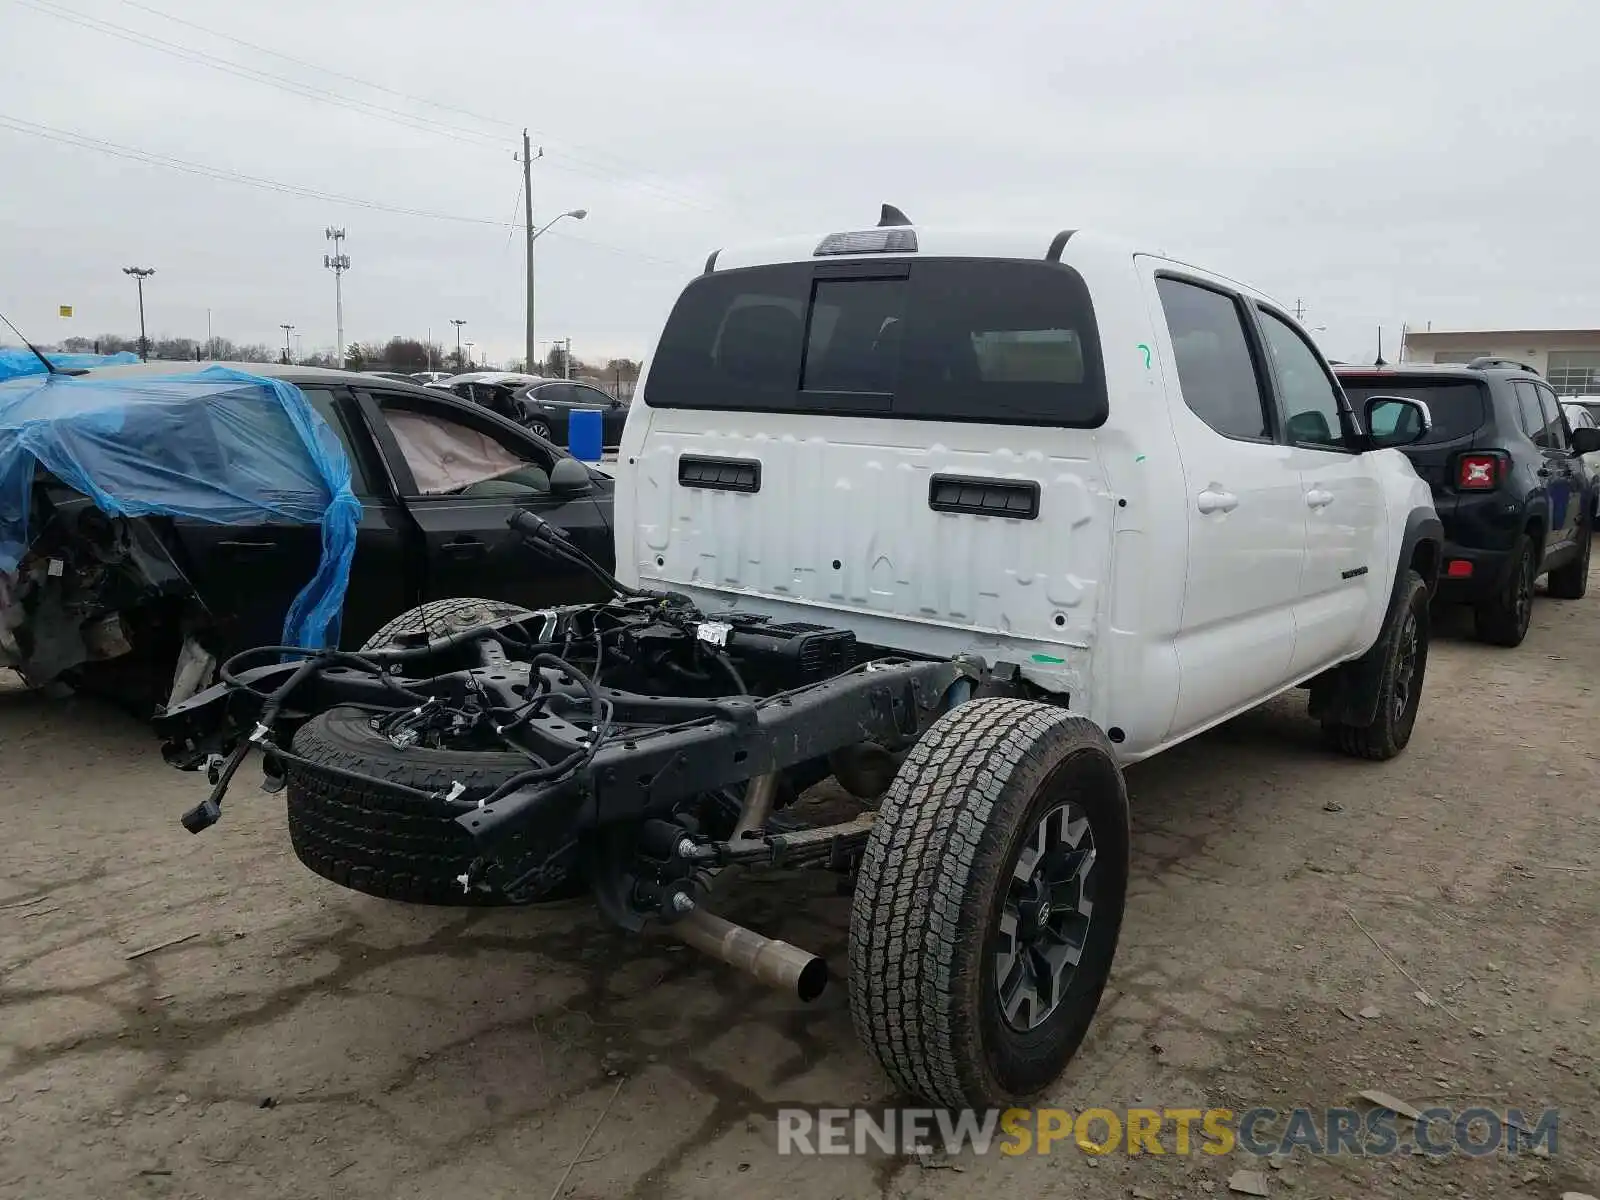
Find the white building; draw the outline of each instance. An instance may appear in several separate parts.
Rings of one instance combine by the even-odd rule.
[[[1463,363],[1479,357],[1505,358],[1528,364],[1545,377],[1561,396],[1600,395],[1600,330],[1508,330],[1464,331],[1408,330],[1404,340],[1403,361],[1410,363]]]

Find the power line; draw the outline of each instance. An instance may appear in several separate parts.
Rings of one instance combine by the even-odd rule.
[[[251,67],[45,0],[13,0],[37,12],[189,62],[319,102],[387,120],[407,128],[487,148],[503,148],[506,139],[483,130],[453,125],[309,84],[287,76]],[[507,122],[429,100],[311,63],[129,0],[123,2],[161,18],[305,68],[416,103],[467,116],[473,120],[512,129]],[[650,193],[681,206],[711,211],[703,202],[629,175],[626,164],[613,167],[588,162],[576,155],[566,154],[567,163],[551,163],[557,169],[597,177]]]
[[[196,175],[219,181],[241,184],[297,197],[341,204],[396,215],[502,228],[516,223],[485,217],[477,217],[400,206],[335,193],[194,162],[28,121],[0,112],[0,127],[48,140],[149,165]],[[687,260],[673,260],[575,235],[552,232],[550,236],[677,268],[686,265]]]

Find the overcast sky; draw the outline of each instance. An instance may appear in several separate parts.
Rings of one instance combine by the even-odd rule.
[[[345,340],[426,335],[450,344],[452,317],[491,359],[521,356],[522,252],[507,223],[520,211],[516,148],[525,123],[546,153],[535,169],[535,222],[584,206],[588,220],[562,222],[538,244],[538,336],[569,337],[579,358],[645,354],[677,290],[715,247],[769,234],[869,226],[885,200],[925,223],[1100,227],[1154,238],[1171,251],[1304,305],[1330,356],[1371,360],[1380,323],[1391,360],[1401,321],[1442,328],[1600,326],[1593,229],[1600,172],[1595,146],[1597,8],[1580,0],[1343,0],[1315,5],[1256,0],[1131,0],[1095,5],[1047,0],[811,0],[807,3],[615,0],[565,5],[489,0],[444,6],[412,0],[280,0],[272,6],[181,0],[0,0],[0,305],[35,340],[138,331],[130,264],[157,268],[145,291],[151,335],[217,336],[281,344],[280,323],[296,324],[306,352],[334,344],[333,278],[322,266],[325,225],[346,227]],[[344,198],[316,199],[128,160],[116,148]],[[88,149],[9,128],[16,122],[112,144]],[[450,216],[401,215],[368,204]]]

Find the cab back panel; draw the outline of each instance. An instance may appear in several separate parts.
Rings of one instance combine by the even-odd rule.
[[[638,572],[642,580],[887,616],[991,634],[1084,645],[1089,636],[1111,530],[1090,498],[1104,492],[1088,432],[914,423],[762,413],[718,413],[712,429],[675,411],[655,411],[635,468]],[[758,492],[685,482],[683,465],[706,460],[760,464]],[[1009,517],[935,510],[930,500],[935,475],[969,482],[942,485],[934,499],[973,506],[1036,492],[1036,515]],[[922,433],[928,440],[908,445],[909,432]]]

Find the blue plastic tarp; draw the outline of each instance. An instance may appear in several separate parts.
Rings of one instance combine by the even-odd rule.
[[[80,353],[45,352],[48,359],[56,367],[67,370],[139,362],[138,355],[126,351],[111,355]],[[47,373],[44,365],[32,351],[25,348],[0,347],[0,381],[23,376],[42,375]]]
[[[352,491],[350,466],[339,438],[294,385],[214,365],[195,373],[119,378],[49,375],[0,383],[0,571],[14,572],[28,545],[31,488],[36,462],[110,514],[134,517],[161,515],[194,518],[226,526],[284,522],[320,524],[322,556],[317,570],[291,604],[284,623],[284,644],[313,647],[337,644],[339,618],[349,578],[361,508]]]

